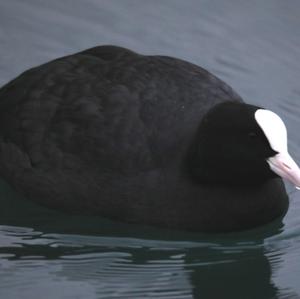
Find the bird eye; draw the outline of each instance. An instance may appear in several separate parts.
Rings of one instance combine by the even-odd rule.
[[[249,138],[253,139],[257,137],[257,134],[254,132],[249,132],[248,135]]]

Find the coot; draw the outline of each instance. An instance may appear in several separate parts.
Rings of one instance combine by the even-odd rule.
[[[270,222],[275,218],[285,214],[288,204],[288,198],[281,177],[287,178],[296,185],[300,186],[300,171],[288,153],[285,127],[281,119],[271,111],[245,103],[230,87],[201,67],[179,59],[163,56],[144,56],[124,48],[113,46],[100,46],[61,58],[28,70],[0,89],[0,175],[17,190],[29,198],[43,205],[73,213],[101,215],[115,220],[187,230],[210,232],[229,231],[247,229]]]

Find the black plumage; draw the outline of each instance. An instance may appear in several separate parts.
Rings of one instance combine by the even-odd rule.
[[[288,203],[287,196],[281,179],[267,175],[251,184],[245,184],[238,178],[236,183],[210,179],[206,180],[197,175],[197,169],[202,166],[194,145],[201,146],[197,139],[201,131],[201,121],[214,106],[226,102],[230,105],[244,105],[240,97],[227,85],[204,69],[180,59],[162,56],[144,56],[123,48],[112,46],[100,46],[76,54],[60,58],[25,72],[2,88],[0,92],[0,175],[18,190],[33,200],[44,205],[74,213],[95,214],[119,220],[165,227],[202,231],[226,231],[250,228],[268,222],[285,213]],[[238,166],[238,156],[236,166],[250,168],[252,164]],[[230,146],[239,147],[238,142]]]

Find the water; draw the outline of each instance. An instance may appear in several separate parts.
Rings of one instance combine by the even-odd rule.
[[[106,220],[69,216],[41,208],[25,200],[2,181],[0,191],[0,298],[10,299],[21,298],[177,298],[249,298],[253,299],[284,298],[300,298],[300,193],[287,186],[291,201],[289,212],[284,219],[252,231],[225,235],[207,235],[164,230],[117,223]],[[299,99],[300,95],[300,2],[296,0],[283,1],[277,0],[230,0],[150,1],[128,0],[45,1],[39,0],[12,0],[0,2],[0,86],[28,68],[58,57],[100,44],[115,44],[125,46],[144,53],[176,56],[196,63],[206,68],[230,84],[247,102],[267,107],[280,114],[284,119],[288,128],[290,153],[300,163],[300,142],[298,133],[300,109]]]

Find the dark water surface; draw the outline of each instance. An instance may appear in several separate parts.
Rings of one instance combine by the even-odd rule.
[[[0,299],[29,298],[178,298],[236,298],[240,299],[300,298],[300,194],[288,185],[291,200],[289,212],[283,220],[249,232],[225,235],[202,235],[121,224],[103,220],[64,215],[35,206],[18,195],[2,182],[0,188]],[[47,0],[0,0],[0,86],[26,69],[54,58],[100,44],[115,44],[125,46],[144,53],[176,56],[196,63],[208,69],[231,85],[248,102],[267,107],[280,114],[284,119],[288,128],[290,152],[300,163],[299,117],[300,113],[300,0],[252,0],[192,0],[188,1],[174,0],[154,1],[126,0],[112,1],[88,0]]]

